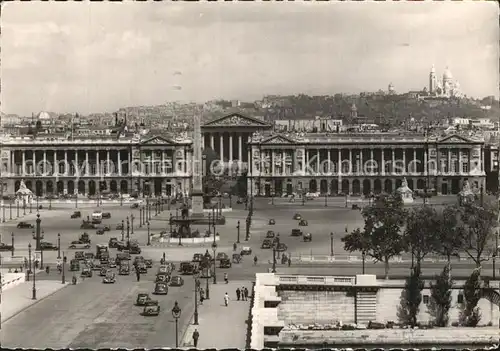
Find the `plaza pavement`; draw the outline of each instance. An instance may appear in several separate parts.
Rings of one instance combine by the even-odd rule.
[[[252,284],[248,281],[231,281],[225,285],[222,280],[215,285],[211,285],[210,290],[210,299],[203,302],[203,305],[198,306],[199,318],[199,325],[194,325],[192,320],[185,332],[180,347],[194,347],[192,336],[195,329],[197,329],[200,335],[198,342],[198,349],[246,349],[247,327],[247,321],[250,311],[250,299],[247,301],[237,301],[235,292],[237,288],[246,287],[251,295]],[[230,298],[228,307],[225,307],[224,300],[224,294],[227,292]]]

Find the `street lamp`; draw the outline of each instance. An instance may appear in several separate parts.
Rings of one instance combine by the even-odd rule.
[[[325,198],[324,196],[325,201],[324,206],[327,207],[328,205],[328,193],[325,193]]]
[[[205,279],[206,277],[206,294],[205,299],[210,299],[209,281],[210,265],[211,264],[210,260],[210,256],[208,250],[209,249],[207,249],[203,259],[204,264],[204,268],[206,269]]]
[[[124,220],[122,220],[121,223],[122,224],[121,228],[122,242],[124,241],[124,233],[125,229]]]
[[[208,217],[208,234],[210,234],[211,226],[211,215],[209,212]]]
[[[127,215],[126,219],[127,225],[126,223],[127,239],[127,248],[130,249],[130,225],[129,218]]]
[[[172,213],[171,212],[170,215],[169,221],[170,231],[170,236],[172,233],[173,217]]]
[[[240,241],[240,221],[238,220],[236,228],[237,228],[237,242],[239,245]]]
[[[58,233],[58,257],[56,258],[61,259],[61,250],[60,252],[61,244],[61,235],[62,234]]]
[[[150,238],[150,223],[148,220],[147,225],[147,233],[148,237],[147,246],[150,246],[151,245]]]
[[[366,256],[366,252],[364,249],[362,252],[362,274],[365,274],[365,264]]]
[[[31,261],[31,243],[29,243],[28,248],[29,249],[28,260],[27,277],[27,281],[31,280],[30,279],[31,269],[32,264]]]
[[[65,284],[65,270],[66,256],[64,252],[63,251],[63,255],[62,272],[62,284]]]
[[[200,283],[199,278],[199,273],[196,273],[194,276],[195,288],[195,297],[194,295],[195,301],[194,320],[194,325],[198,325],[199,324],[198,319],[198,291]]]
[[[246,234],[245,241],[248,241],[249,240],[250,232],[250,227],[251,221],[250,216],[247,216],[246,221]]]
[[[499,231],[497,230],[495,238],[495,248],[493,254],[492,260],[493,278],[495,281],[496,277],[496,258],[498,254],[499,248],[498,242],[499,236]]]
[[[214,267],[213,269],[214,273],[213,280],[213,284],[217,284],[216,275],[216,262],[215,260],[216,256],[217,244],[215,241],[212,243],[213,257],[213,263]],[[214,237],[215,239],[215,235],[214,233]]]
[[[14,234],[12,231],[11,236],[11,242],[12,246],[11,255],[13,258],[15,249],[14,246]]]
[[[332,231],[330,234],[330,254],[332,258],[334,255],[334,235]]]
[[[32,296],[32,300],[36,300],[37,299],[36,292],[36,277],[35,270],[33,270],[33,279]],[[28,247],[29,248],[30,258],[31,256],[31,242]]]
[[[175,325],[176,345],[177,349],[179,347],[178,336],[178,319],[180,318],[181,314],[181,309],[178,305],[178,303],[176,300],[174,306],[172,309],[172,316],[173,316],[175,320]]]
[[[36,250],[39,251],[41,250],[40,243],[41,222],[40,215],[41,214],[37,213],[37,218],[35,222],[36,222]]]
[[[143,209],[139,208],[139,227],[142,228],[142,210]]]
[[[10,219],[11,221],[12,219],[12,202],[10,202],[9,205]]]
[[[19,199],[16,203],[17,211],[17,217],[15,218],[19,218],[20,214],[19,216]]]
[[[135,218],[133,214],[132,213],[130,217],[131,223],[131,234],[134,234],[134,218]]]

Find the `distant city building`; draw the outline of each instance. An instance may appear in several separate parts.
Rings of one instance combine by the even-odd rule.
[[[429,85],[428,96],[433,97],[460,97],[461,95],[459,82],[453,79],[453,75],[447,66],[444,73],[443,72],[442,80],[438,80],[436,73],[435,67],[433,65],[429,74]]]

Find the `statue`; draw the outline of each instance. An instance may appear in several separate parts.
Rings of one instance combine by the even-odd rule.
[[[414,199],[413,198],[413,191],[408,187],[408,183],[406,179],[404,177],[401,185],[396,191],[401,197],[402,200],[404,204],[411,203],[413,203]]]
[[[458,195],[459,206],[460,205],[461,206],[473,203],[475,199],[475,195],[470,186],[469,182],[466,180],[463,185],[462,190]]]

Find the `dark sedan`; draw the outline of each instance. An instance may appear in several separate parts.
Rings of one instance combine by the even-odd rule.
[[[58,250],[58,247],[52,243],[48,242],[40,242],[40,248],[43,250],[50,251],[54,251]]]
[[[171,278],[170,286],[175,286],[179,287],[183,285],[184,283],[184,281],[182,277],[178,276],[175,276]]]
[[[13,247],[14,246],[10,245],[4,243],[0,243],[0,251],[12,251]]]
[[[17,224],[17,228],[24,229],[30,229],[34,228],[34,225],[23,221],[24,222],[20,222]]]

